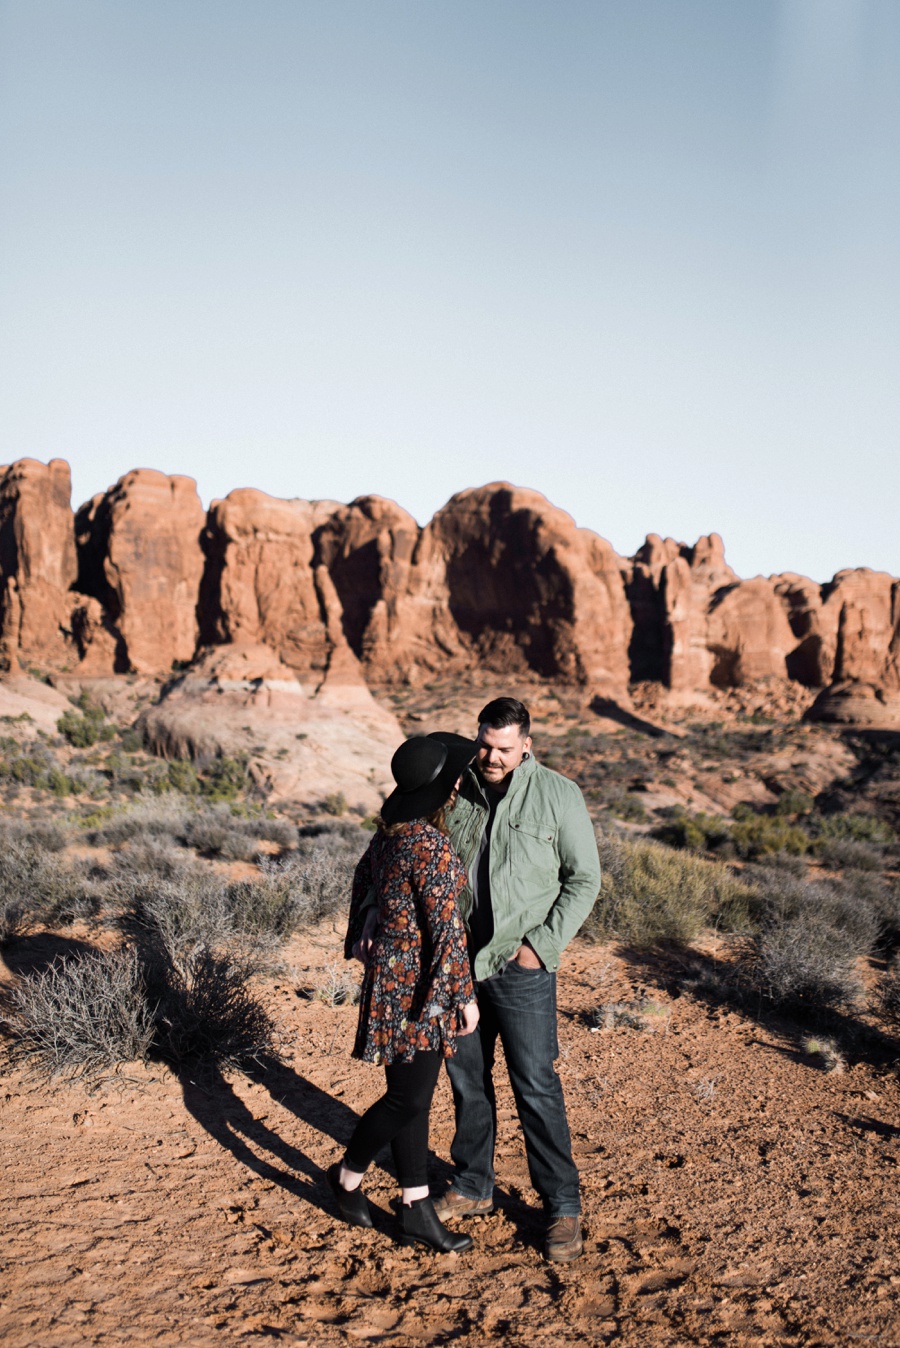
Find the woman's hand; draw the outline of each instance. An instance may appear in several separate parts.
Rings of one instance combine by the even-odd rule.
[[[368,961],[368,957],[378,929],[378,912],[377,907],[372,907],[368,910],[360,938],[353,946],[351,952],[353,958],[359,960],[365,965]]]
[[[458,1030],[458,1036],[465,1036],[474,1032],[477,1027],[480,1016],[478,1005],[476,1001],[472,1001],[461,1008],[459,1013],[460,1026]]]

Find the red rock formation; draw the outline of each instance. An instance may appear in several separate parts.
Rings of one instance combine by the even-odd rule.
[[[371,683],[413,682],[433,673],[477,668],[502,673],[530,672],[610,695],[635,680],[656,680],[682,692],[778,677],[825,689],[809,714],[853,724],[900,724],[900,581],[865,569],[843,571],[824,587],[793,573],[741,582],[725,561],[722,540],[713,533],[690,547],[652,534],[630,562],[535,492],[497,483],[456,494],[424,529],[396,503],[372,495],[350,503],[282,501],[253,490],[236,491],[213,505],[206,521],[192,480],[139,469],[80,509],[73,527],[67,464],[23,461],[0,471],[0,656],[8,669],[20,658],[58,670],[77,664],[80,675],[129,670],[162,675],[205,648],[242,650],[241,668],[261,651],[339,703]]]
[[[659,679],[675,690],[707,688],[714,673],[720,673],[726,683],[725,669],[736,665],[722,650],[713,650],[709,629],[709,611],[717,595],[721,603],[725,590],[739,584],[738,578],[725,561],[723,540],[716,534],[701,537],[693,548],[651,533],[633,561],[628,590],[637,608],[637,619],[643,630],[631,645],[635,677]],[[727,621],[719,624],[719,636],[724,636]]]
[[[199,539],[206,518],[193,479],[140,469],[125,474],[111,490],[94,498],[77,513],[76,528],[80,557],[79,588],[102,604],[108,625],[117,642],[117,668],[150,674],[168,672],[175,662],[189,662],[196,652],[198,632],[197,602],[204,561]],[[94,636],[99,615],[86,610],[85,634]]]
[[[325,568],[341,606],[341,626],[348,643],[363,664],[368,679],[375,683],[414,680],[421,671],[433,670],[446,663],[448,652],[459,656],[464,653],[448,612],[440,565],[436,581],[428,551],[422,549],[422,531],[412,516],[391,500],[369,495],[337,509],[315,531],[314,544],[317,563]]]
[[[328,674],[345,682],[361,682],[362,674],[344,635],[340,602],[326,567],[316,564],[313,533],[341,508],[337,503],[276,499],[253,489],[240,489],[211,506],[203,542],[208,563],[201,596],[203,619],[201,638],[206,645],[225,642],[264,643],[301,677],[319,683]]]
[[[859,568],[839,572],[827,588],[823,609],[828,611],[837,633],[832,681],[809,710],[809,719],[854,725],[893,728],[900,724],[900,582],[887,574]]]
[[[42,666],[56,667],[76,659],[71,639],[71,597],[68,593],[76,578],[77,566],[71,504],[71,481],[68,463],[56,458],[47,465],[24,458],[0,471],[0,638],[7,668],[15,667],[16,659]]]
[[[607,685],[624,688],[628,680],[628,648],[632,625],[622,574],[623,563],[609,543],[587,529],[577,528],[569,515],[550,504],[541,494],[500,483],[456,494],[423,532],[421,565],[430,567],[432,595],[444,588],[450,615],[461,640],[484,667],[501,671],[521,669],[595,686]]]

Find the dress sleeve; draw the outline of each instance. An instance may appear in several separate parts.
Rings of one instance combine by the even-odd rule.
[[[352,948],[361,937],[368,906],[365,901],[373,883],[371,851],[372,847],[371,842],[355,868],[352,886],[347,930],[344,945],[344,959],[352,959]]]
[[[422,843],[421,865],[419,869],[419,897],[431,948],[431,961],[422,1005],[425,1017],[432,1019],[456,1010],[474,1000],[475,996],[469,963],[465,931],[458,904],[458,897],[467,882],[466,871],[447,838],[436,833]]]

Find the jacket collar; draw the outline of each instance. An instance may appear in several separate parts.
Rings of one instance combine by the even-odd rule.
[[[532,751],[527,758],[512,772],[512,779],[507,790],[504,794],[503,799],[508,799],[517,795],[537,765]],[[485,786],[473,763],[468,769],[468,774],[482,800],[486,802],[487,798]]]

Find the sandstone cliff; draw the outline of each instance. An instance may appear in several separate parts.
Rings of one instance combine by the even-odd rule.
[[[345,698],[369,684],[413,683],[436,673],[471,669],[536,675],[626,698],[629,683],[650,679],[686,695],[714,685],[740,687],[763,678],[789,680],[822,690],[810,714],[853,724],[900,723],[900,581],[864,568],[840,572],[825,586],[793,573],[741,580],[727,564],[719,535],[703,536],[693,547],[651,534],[633,558],[621,558],[603,538],[575,522],[538,493],[498,483],[457,493],[424,528],[394,502],[370,495],[346,505],[328,501],[278,500],[251,489],[236,490],[204,512],[191,479],[136,469],[72,514],[68,465],[24,460],[0,471],[0,649],[5,669],[24,663],[94,675],[125,671],[164,676],[221,647],[264,649],[312,694]]]

